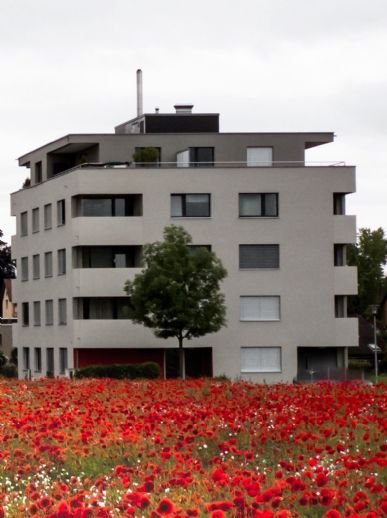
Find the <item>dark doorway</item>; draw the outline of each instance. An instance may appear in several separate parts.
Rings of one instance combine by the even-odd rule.
[[[205,348],[184,348],[186,377],[189,378],[212,377],[212,348],[209,347]],[[179,359],[178,348],[166,349],[165,352],[166,378],[177,378],[179,375]]]

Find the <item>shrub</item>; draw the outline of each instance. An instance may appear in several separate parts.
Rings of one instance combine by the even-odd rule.
[[[7,364],[0,368],[0,376],[2,376],[8,378],[12,378],[17,377],[17,368],[15,365],[11,364]]]
[[[74,376],[77,378],[103,378],[126,379],[132,379],[141,378],[154,379],[160,377],[160,368],[158,364],[154,362],[145,362],[140,364],[122,364],[100,365],[92,365],[74,370],[75,372]]]

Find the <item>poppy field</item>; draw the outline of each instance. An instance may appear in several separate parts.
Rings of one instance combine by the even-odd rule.
[[[182,381],[176,380],[129,381],[113,380],[59,380],[26,381],[0,380],[0,517],[102,518],[107,517],[199,517],[222,518],[359,517],[370,518],[387,516],[387,385],[335,384],[289,385],[258,385],[240,381],[235,383],[207,379]]]

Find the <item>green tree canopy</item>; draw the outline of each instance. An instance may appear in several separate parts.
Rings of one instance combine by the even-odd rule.
[[[379,228],[373,231],[368,228],[361,228],[359,231],[358,240],[356,244],[349,247],[348,256],[348,264],[358,267],[358,295],[352,299],[352,306],[351,311],[364,316],[369,316],[369,310],[370,306],[379,304],[384,293],[387,288],[386,277],[384,271],[384,267],[387,261],[387,241],[383,229]]]
[[[15,268],[11,258],[11,248],[1,239],[3,236],[3,232],[0,228],[0,286],[1,288],[3,279],[8,278],[13,278],[15,275]]]
[[[171,225],[165,228],[163,241],[145,245],[143,254],[144,270],[131,281],[126,281],[125,290],[130,298],[129,319],[153,329],[156,336],[165,339],[172,337],[177,338],[179,346],[179,360],[180,376],[184,378],[184,362],[183,341],[218,331],[225,323],[225,305],[224,296],[220,291],[220,283],[228,274],[214,253],[203,247],[190,247],[192,240],[188,232],[183,227]]]

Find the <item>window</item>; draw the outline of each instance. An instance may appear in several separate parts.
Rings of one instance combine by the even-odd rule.
[[[52,277],[53,273],[52,256],[52,252],[46,252],[44,255],[45,276],[46,278],[48,277]]]
[[[241,373],[260,373],[281,372],[281,347],[241,347]]]
[[[58,323],[59,325],[63,325],[67,324],[67,312],[66,299],[58,299]]]
[[[240,321],[278,321],[280,318],[280,296],[240,296]]]
[[[128,311],[129,301],[128,297],[89,297],[87,298],[81,298],[76,300],[76,310],[77,318],[82,319],[105,319],[109,320],[116,319],[128,319]]]
[[[39,232],[39,208],[34,208],[32,211],[32,232],[34,233]]]
[[[76,211],[76,215],[84,217],[121,217],[142,216],[142,194],[133,194],[133,195],[101,197],[92,197],[90,196],[77,198]]]
[[[343,295],[336,295],[335,298],[335,318],[346,318],[347,316],[347,297]]]
[[[44,207],[44,226],[45,230],[51,229],[52,227],[52,204],[46,204]]]
[[[41,183],[42,181],[42,162],[40,161],[35,163],[35,183]]]
[[[28,281],[29,274],[28,261],[28,257],[22,257],[21,260],[21,280],[24,281]]]
[[[32,256],[33,277],[34,280],[36,280],[40,278],[40,255],[38,254],[36,254]]]
[[[344,244],[334,244],[334,266],[344,266],[347,264],[346,257],[346,245]]]
[[[67,348],[60,348],[59,351],[59,373],[61,374],[65,374],[66,370],[68,367],[68,353]]]
[[[65,205],[65,201],[64,199],[57,201],[57,225],[60,226],[65,225],[66,220]]]
[[[23,369],[25,370],[29,370],[30,368],[30,352],[29,347],[23,347]]]
[[[210,217],[210,194],[171,194],[171,217]]]
[[[279,245],[268,245],[239,245],[239,268],[244,269],[263,268],[261,269],[270,268],[279,268]]]
[[[247,167],[265,167],[272,166],[273,148],[269,147],[247,147]]]
[[[22,305],[22,325],[25,326],[29,326],[29,303],[27,302],[23,302]]]
[[[49,299],[45,301],[45,322],[46,326],[53,325],[53,300],[51,299]]]
[[[37,372],[41,372],[42,368],[42,355],[41,348],[34,348],[34,371]]]
[[[25,236],[28,235],[28,214],[27,212],[23,212],[20,216],[20,232],[21,236]]]
[[[34,301],[33,304],[33,310],[34,322],[34,326],[40,326],[41,324],[41,308],[40,301]]]
[[[278,217],[278,193],[239,193],[239,217]]]
[[[346,210],[345,205],[345,193],[334,193],[333,196],[333,214],[336,215],[345,215]]]
[[[189,147],[189,153],[190,165],[191,167],[210,166],[214,165],[214,147]]]
[[[54,349],[50,347],[46,349],[46,365],[47,371],[46,373],[47,377],[53,377],[54,375]]]
[[[62,275],[66,274],[66,251],[65,249],[61,249],[59,250],[58,251],[58,275]]]

